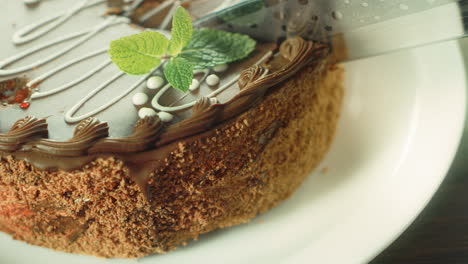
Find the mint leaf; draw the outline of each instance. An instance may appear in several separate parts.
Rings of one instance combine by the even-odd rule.
[[[193,32],[191,18],[187,11],[182,7],[178,7],[174,14],[172,28],[171,40],[168,40],[163,34],[156,32],[148,31],[121,38],[111,42],[109,51],[112,61],[123,71],[129,74],[146,74],[161,63],[162,59],[170,58],[164,70],[165,77],[171,85],[175,88],[186,92],[192,82],[194,69],[203,69],[213,67],[220,64],[227,63],[245,58],[255,49],[256,41],[245,35],[212,29],[201,29]]]
[[[112,41],[108,52],[113,62],[125,73],[136,75],[146,74],[161,63],[161,56],[166,53],[170,41],[163,35],[161,33],[149,31],[146,31],[141,33],[128,36]]]
[[[169,61],[164,69],[164,73],[167,80],[173,87],[185,92],[187,91],[192,81],[193,77],[193,67],[191,63],[187,60],[183,58],[179,57],[172,57]]]
[[[195,69],[202,69],[212,67],[219,64],[227,63],[245,58],[255,49],[256,41],[246,35],[218,30],[205,28],[193,32],[193,35],[189,43],[187,44],[179,55],[193,63]]]
[[[178,7],[174,14],[172,24],[172,30],[170,43],[169,48],[169,54],[173,55],[177,55],[189,42],[192,36],[192,31],[193,31],[191,18],[188,12],[182,7]]]

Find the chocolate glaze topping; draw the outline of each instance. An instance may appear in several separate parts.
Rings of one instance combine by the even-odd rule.
[[[182,121],[164,128],[159,119],[155,118],[145,118],[136,123],[133,134],[127,137],[117,138],[108,138],[108,127],[106,123],[100,122],[93,118],[89,118],[79,123],[72,138],[66,141],[57,141],[46,139],[36,139],[40,137],[47,137],[47,125],[44,119],[39,120],[31,117],[24,118],[16,123],[9,132],[0,134],[0,158],[7,155],[11,155],[18,159],[25,160],[42,169],[59,169],[70,170],[79,168],[98,157],[113,156],[124,160],[128,165],[135,181],[145,190],[147,178],[177,145],[177,141],[181,139],[189,141],[208,135],[215,126],[236,116],[247,110],[260,101],[268,89],[288,79],[305,66],[326,57],[330,51],[328,45],[306,41],[299,37],[295,37],[286,40],[280,45],[279,56],[273,56],[268,63],[253,66],[243,71],[238,82],[241,91],[226,103],[211,105],[208,98],[201,98],[192,109],[192,116]]]

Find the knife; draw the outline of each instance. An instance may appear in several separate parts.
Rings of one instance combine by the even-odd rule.
[[[276,41],[284,38],[298,35],[308,39],[333,44],[338,61],[346,61],[369,57],[426,45],[466,37],[468,30],[468,0],[335,0],[248,0],[238,1],[221,10],[209,14],[195,21],[195,25],[214,28],[246,34],[263,41]]]

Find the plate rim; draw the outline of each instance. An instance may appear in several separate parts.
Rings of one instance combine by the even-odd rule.
[[[466,90],[468,76],[463,58],[464,58],[459,42],[454,40],[432,45],[446,46],[446,48],[452,48],[452,54],[457,63],[450,66],[460,70],[463,74],[457,80],[459,85],[458,89],[459,95],[454,97],[460,100],[453,104],[455,108],[462,109],[456,116],[450,111],[450,116],[455,127],[448,136],[449,140],[444,140],[444,143],[451,146],[449,153],[444,153],[444,160],[440,161],[441,167],[436,180],[432,186],[426,190],[425,196],[418,199],[418,209],[412,212],[410,217],[406,219],[404,224],[399,226],[398,232],[391,232],[384,237],[374,238],[373,241],[376,246],[364,253],[358,254],[362,257],[358,259],[350,259],[348,263],[368,263],[376,257],[401,236],[416,219],[424,209],[428,205],[446,177],[449,170],[458,151],[463,134],[464,129],[467,116],[467,98],[468,93]],[[292,254],[289,255],[283,263],[307,263],[308,260],[317,258],[311,253],[316,246],[311,240],[311,243],[297,250]],[[329,255],[331,258],[325,263],[342,263],[333,260],[333,256]],[[415,145],[413,138],[416,136],[412,134],[410,146]],[[339,231],[343,225],[339,227],[335,227],[334,233]],[[390,56],[392,54],[385,54],[377,57]],[[403,160],[408,161],[408,154]],[[326,232],[325,237],[329,238]],[[365,232],[369,234],[373,232]]]

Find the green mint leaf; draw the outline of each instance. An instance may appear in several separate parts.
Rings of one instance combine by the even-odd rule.
[[[112,41],[108,52],[113,62],[125,73],[136,75],[146,74],[161,63],[161,56],[166,53],[170,41],[163,35],[161,33],[149,31],[146,31],[141,33],[128,36]]]
[[[169,46],[169,54],[173,55],[177,55],[189,42],[192,37],[192,33],[193,31],[191,18],[188,12],[182,7],[178,7],[174,14],[172,24],[172,29],[171,38]]]
[[[194,65],[194,69],[203,69],[215,66],[220,64],[227,63],[242,59],[246,57],[255,49],[256,41],[246,35],[218,30],[205,28],[193,32],[193,35],[189,43],[183,49],[179,56],[183,57],[189,61]]]
[[[164,73],[166,78],[171,85],[175,88],[180,90],[186,92],[192,82],[193,76],[193,67],[191,63],[187,60],[183,58],[179,57],[172,57],[169,61],[164,69]]]

